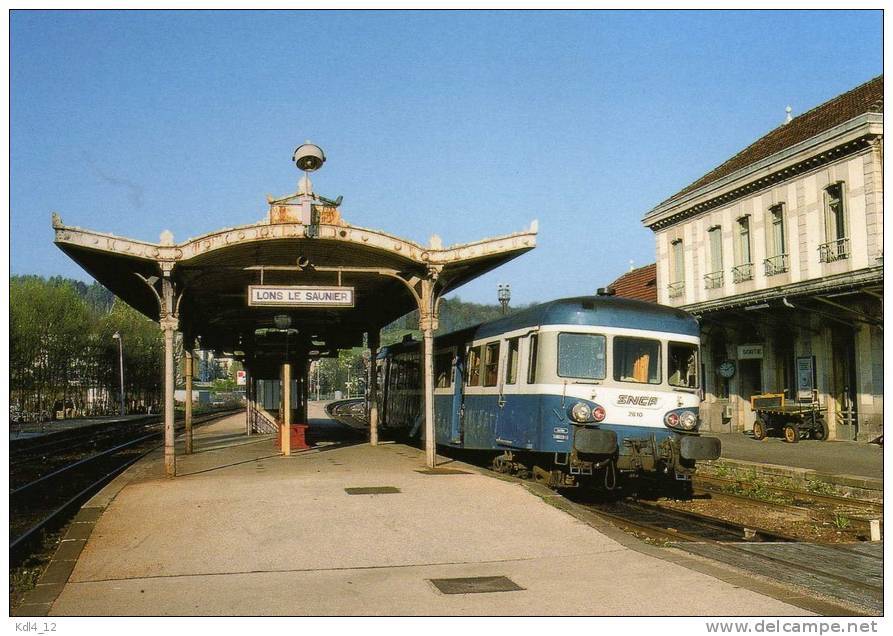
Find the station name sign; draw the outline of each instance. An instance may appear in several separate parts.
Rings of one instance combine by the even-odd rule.
[[[354,307],[354,295],[355,291],[353,287],[291,286],[274,286],[254,285],[248,287],[248,305],[262,307],[266,306],[285,307],[341,307],[350,308]]]

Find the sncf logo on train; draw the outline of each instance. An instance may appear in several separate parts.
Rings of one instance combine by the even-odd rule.
[[[645,407],[652,407],[656,405],[658,401],[658,398],[653,396],[642,396],[624,395],[622,394],[618,396],[617,405],[623,405]]]
[[[299,307],[303,306],[322,307],[354,307],[354,287],[277,286],[249,286],[248,295],[248,306],[284,306]]]

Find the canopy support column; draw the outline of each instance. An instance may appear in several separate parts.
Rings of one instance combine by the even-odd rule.
[[[285,363],[282,365],[281,400],[282,404],[281,419],[281,447],[283,456],[289,456],[291,453],[291,415],[292,411],[291,390],[291,363]]]
[[[376,329],[369,332],[368,339],[368,344],[370,352],[369,367],[369,376],[367,382],[369,406],[369,442],[371,446],[376,446],[378,442],[378,377],[376,363],[376,359],[380,345],[380,330]]]
[[[248,366],[243,366],[246,373],[245,398],[246,396],[246,435],[250,436],[252,433],[252,423],[253,397],[252,386],[254,382],[254,379]]]
[[[423,333],[424,403],[426,465],[430,468],[436,467],[436,448],[434,418],[433,385],[433,346],[434,332],[438,326],[436,282],[440,273],[438,269],[430,268],[427,277],[419,281],[420,285],[419,303],[420,315],[419,323],[420,329]]]
[[[192,344],[184,342],[184,365],[185,387],[184,413],[185,427],[185,454],[192,454],[193,450],[193,362]]]
[[[175,383],[174,348],[175,333],[179,326],[176,310],[174,285],[169,276],[169,272],[165,272],[165,276],[161,280],[161,315],[159,324],[163,332],[164,343],[164,459],[166,476],[173,478],[176,474],[174,393]]]

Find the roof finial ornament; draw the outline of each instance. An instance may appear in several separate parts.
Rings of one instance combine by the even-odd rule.
[[[634,261],[635,260],[631,259],[629,261],[629,270],[630,272],[634,270]]]
[[[789,104],[785,109],[786,115],[785,124],[789,123],[793,118],[791,112],[792,114],[792,108]]]

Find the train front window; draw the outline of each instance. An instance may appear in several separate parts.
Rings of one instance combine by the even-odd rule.
[[[670,342],[668,346],[668,383],[672,386],[694,389],[698,388],[698,349],[696,345],[686,343]]]
[[[654,384],[661,384],[661,361],[660,357],[661,347],[660,341],[648,339],[616,336],[613,341],[614,345],[613,355],[614,363],[614,379],[618,381]]]
[[[560,333],[558,337],[558,349],[557,370],[559,377],[565,377],[585,379],[604,379],[606,372],[606,340],[605,336],[594,334],[566,333]]]

